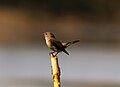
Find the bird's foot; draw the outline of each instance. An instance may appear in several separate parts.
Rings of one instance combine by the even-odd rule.
[[[51,56],[55,57],[54,52],[50,52],[49,55],[53,55]]]
[[[58,52],[55,54],[54,53],[56,52],[51,52],[48,54],[53,56],[53,57],[57,56]]]
[[[57,53],[53,56],[57,56],[58,52]]]

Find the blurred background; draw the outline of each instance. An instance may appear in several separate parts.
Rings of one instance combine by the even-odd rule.
[[[120,87],[120,27],[120,0],[0,0],[0,87],[53,87],[51,72],[51,65],[49,57],[49,53],[50,51],[47,47],[44,40],[43,33],[47,31],[53,32],[60,41],[65,42],[78,39],[82,42],[73,45],[66,49],[70,53],[70,57],[63,53],[58,54],[62,75],[61,76],[61,82],[62,86],[67,87],[74,87],[72,86],[79,87]]]

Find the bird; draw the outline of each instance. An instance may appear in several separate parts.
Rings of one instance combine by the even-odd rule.
[[[72,44],[79,42],[80,42],[80,40],[70,41],[66,43],[63,43],[56,39],[55,35],[53,33],[49,32],[44,32],[46,33],[43,33],[45,40],[46,44],[48,47],[49,48],[54,52],[50,52],[50,54],[54,54],[55,52],[57,53],[53,56],[56,56],[59,52],[63,52],[67,54],[68,55],[70,54],[66,51],[65,47],[66,48]]]

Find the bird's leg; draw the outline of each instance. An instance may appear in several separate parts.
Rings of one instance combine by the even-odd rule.
[[[53,54],[51,55],[54,57],[60,52],[56,52],[56,54],[54,55],[55,52],[50,52],[49,55]]]
[[[60,52],[58,52],[53,56],[55,56]]]
[[[55,55],[53,55],[55,52],[50,52],[49,55],[53,54],[52,55],[53,57]]]

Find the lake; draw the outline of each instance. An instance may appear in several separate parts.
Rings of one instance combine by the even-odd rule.
[[[90,82],[97,82],[120,83],[120,49],[116,47],[108,46],[104,47],[100,46],[91,46],[83,45],[81,46],[76,48],[72,47],[70,47],[66,50],[70,53],[70,56],[65,55],[67,54],[62,53],[58,54],[60,68],[61,68],[62,75],[61,76],[62,81],[71,81]],[[2,81],[6,82],[12,79],[27,79],[31,80],[33,79],[38,80],[36,79],[43,80],[51,80],[51,66],[49,54],[47,54],[51,51],[46,47],[42,46],[18,46],[20,47],[14,46],[1,46],[0,48],[0,82],[3,83]]]

